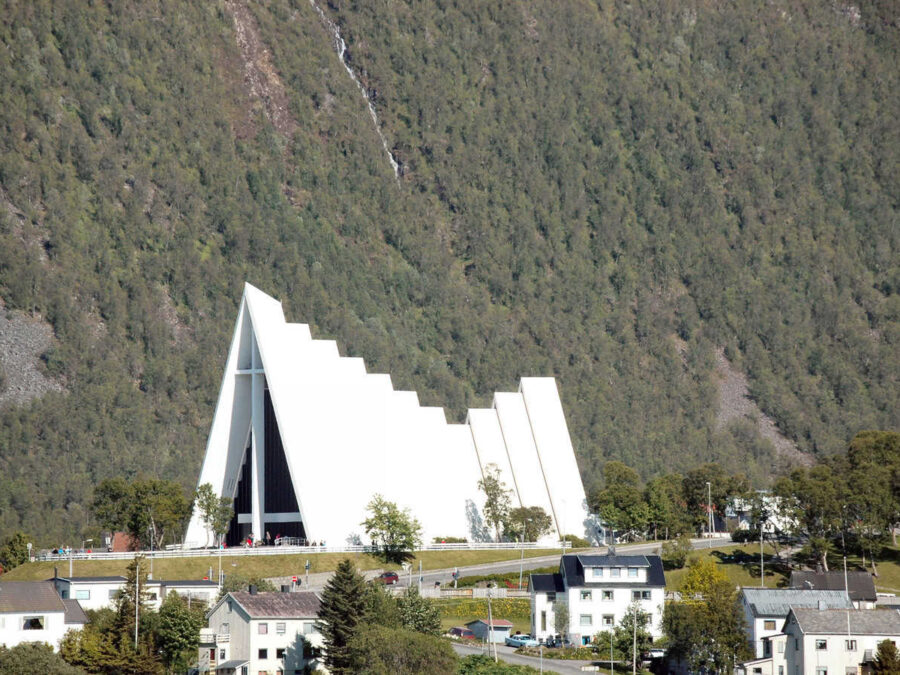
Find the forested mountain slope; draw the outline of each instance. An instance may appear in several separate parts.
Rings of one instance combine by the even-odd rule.
[[[844,447],[858,429],[900,427],[897,376],[900,361],[898,227],[900,104],[898,18],[891,5],[805,2],[372,1],[313,4],[308,0],[88,3],[65,0],[8,0],[0,17],[0,290],[9,326],[47,321],[55,337],[39,362],[47,383],[42,396],[4,403],[0,416],[0,532],[22,527],[48,540],[84,532],[92,485],[108,475],[154,474],[195,484],[242,283],[247,280],[283,300],[289,320],[311,323],[316,337],[329,337],[430,404],[445,405],[451,419],[526,375],[557,375],[585,482],[597,480],[606,459],[621,459],[648,476],[714,459],[761,480],[785,465],[751,419],[717,424],[717,350],[745,375],[756,404],[801,451],[824,456]],[[346,40],[348,64],[373,102],[379,128],[400,170],[396,178],[360,90],[339,60],[330,21]],[[20,367],[3,359],[0,388],[15,388]]]

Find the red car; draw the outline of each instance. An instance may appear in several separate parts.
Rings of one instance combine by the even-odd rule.
[[[470,640],[475,640],[476,636],[472,630],[466,627],[454,627],[449,630],[448,634],[451,638],[455,639]]]
[[[388,585],[392,585],[398,583],[399,577],[397,573],[393,571],[384,572],[375,579],[379,582]]]

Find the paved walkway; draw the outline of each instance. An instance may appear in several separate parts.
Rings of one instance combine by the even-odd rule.
[[[497,645],[497,655],[499,659],[511,664],[528,666],[549,673],[560,673],[566,675],[595,671],[594,661],[574,660],[544,659],[517,654],[513,648],[502,645]],[[453,648],[458,655],[463,656],[474,654],[489,653],[486,646],[454,643]]]

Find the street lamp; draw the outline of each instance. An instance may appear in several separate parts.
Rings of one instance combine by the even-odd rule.
[[[714,524],[712,507],[711,496],[711,482],[707,480],[706,484],[708,489],[708,502],[707,506],[708,514],[708,526],[709,548],[713,547],[712,546],[712,536],[714,529]]]

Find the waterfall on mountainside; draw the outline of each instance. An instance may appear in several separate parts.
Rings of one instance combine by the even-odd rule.
[[[332,21],[316,3],[315,0],[309,0],[311,5],[319,15],[332,34],[333,44],[344,67],[353,81],[357,85],[365,100],[377,134],[387,155],[395,176],[399,179],[399,164],[392,155],[385,137],[381,129],[373,103],[367,91],[349,65],[346,58],[347,49],[346,44],[340,33],[338,26]]]

